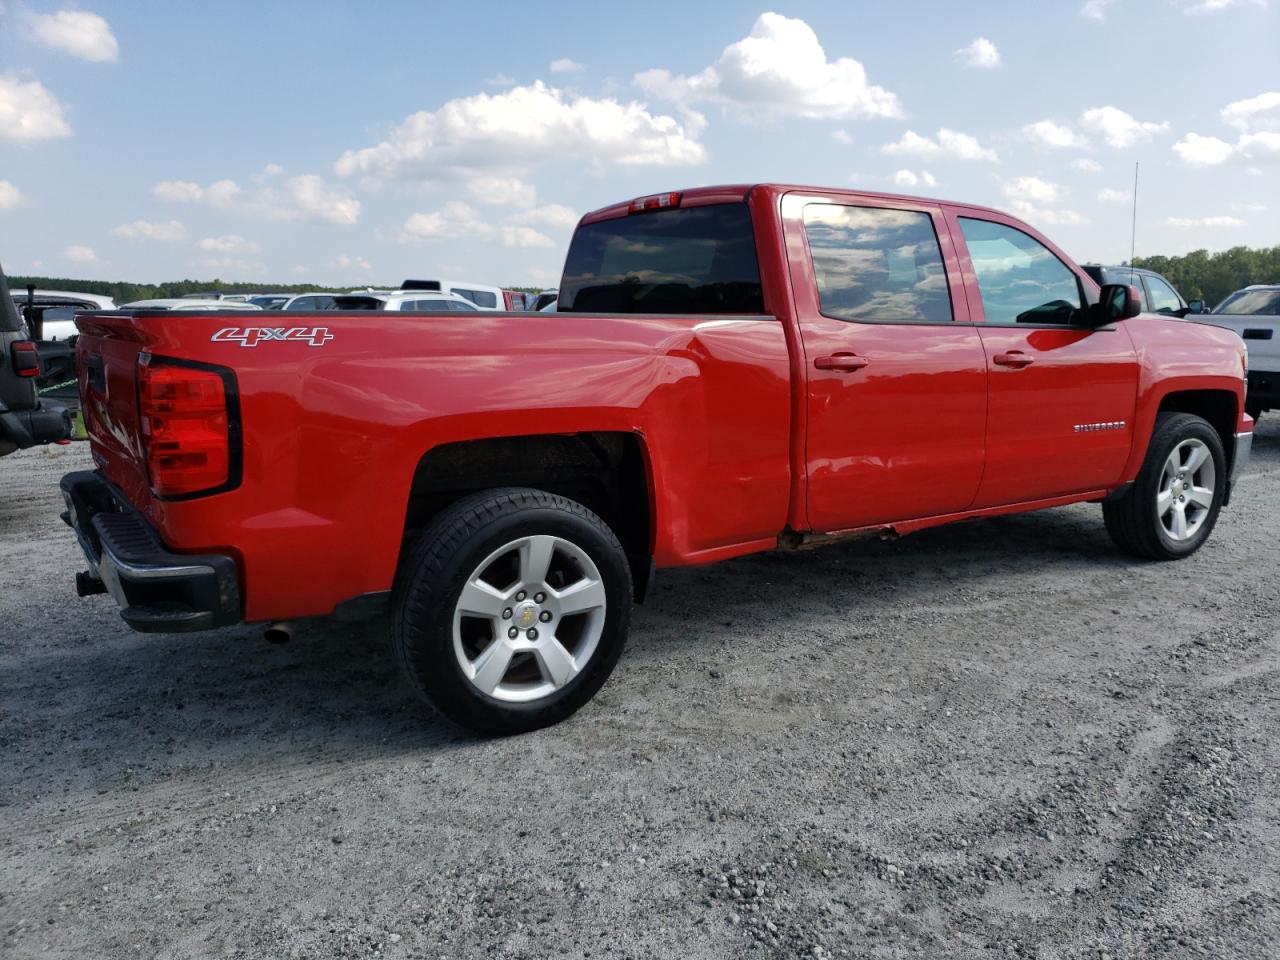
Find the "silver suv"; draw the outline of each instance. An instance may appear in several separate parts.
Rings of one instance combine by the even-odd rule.
[[[1246,287],[1231,294],[1215,307],[1206,320],[1234,331],[1242,337],[1248,349],[1249,370],[1246,409],[1255,419],[1267,410],[1280,408],[1280,284],[1259,284]]]

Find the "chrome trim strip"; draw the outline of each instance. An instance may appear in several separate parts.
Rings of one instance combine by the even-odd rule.
[[[1253,436],[1252,432],[1236,433],[1234,437],[1234,446],[1232,467],[1230,475],[1230,482],[1234,484],[1250,459]]]

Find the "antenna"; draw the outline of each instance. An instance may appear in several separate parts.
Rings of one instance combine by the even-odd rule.
[[[1133,271],[1135,266],[1134,262],[1136,250],[1136,219],[1138,188],[1139,163],[1135,162],[1135,169],[1132,205],[1131,246],[1131,255],[1130,260],[1131,276],[1134,276]]]

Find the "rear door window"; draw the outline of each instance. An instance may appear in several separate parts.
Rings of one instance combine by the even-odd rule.
[[[596,312],[682,314],[763,313],[764,307],[754,235],[746,203],[729,203],[646,212],[587,224],[575,231],[568,255],[557,308],[561,312]]]
[[[954,319],[945,269],[931,215],[926,212],[822,203],[805,206],[804,222],[823,315],[838,319],[861,322],[909,322],[948,323]]]

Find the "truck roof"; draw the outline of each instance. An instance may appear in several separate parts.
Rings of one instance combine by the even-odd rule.
[[[858,197],[944,205],[1007,215],[1004,211],[972,203],[894,193],[827,186],[767,182],[750,184],[711,185],[669,192],[681,194],[681,206],[741,202],[755,189],[767,189],[783,193],[819,192],[826,194],[834,193],[853,198]],[[628,214],[633,203],[640,197],[606,206],[585,214],[579,223],[584,224],[621,217]],[[662,192],[648,196],[662,197]]]

